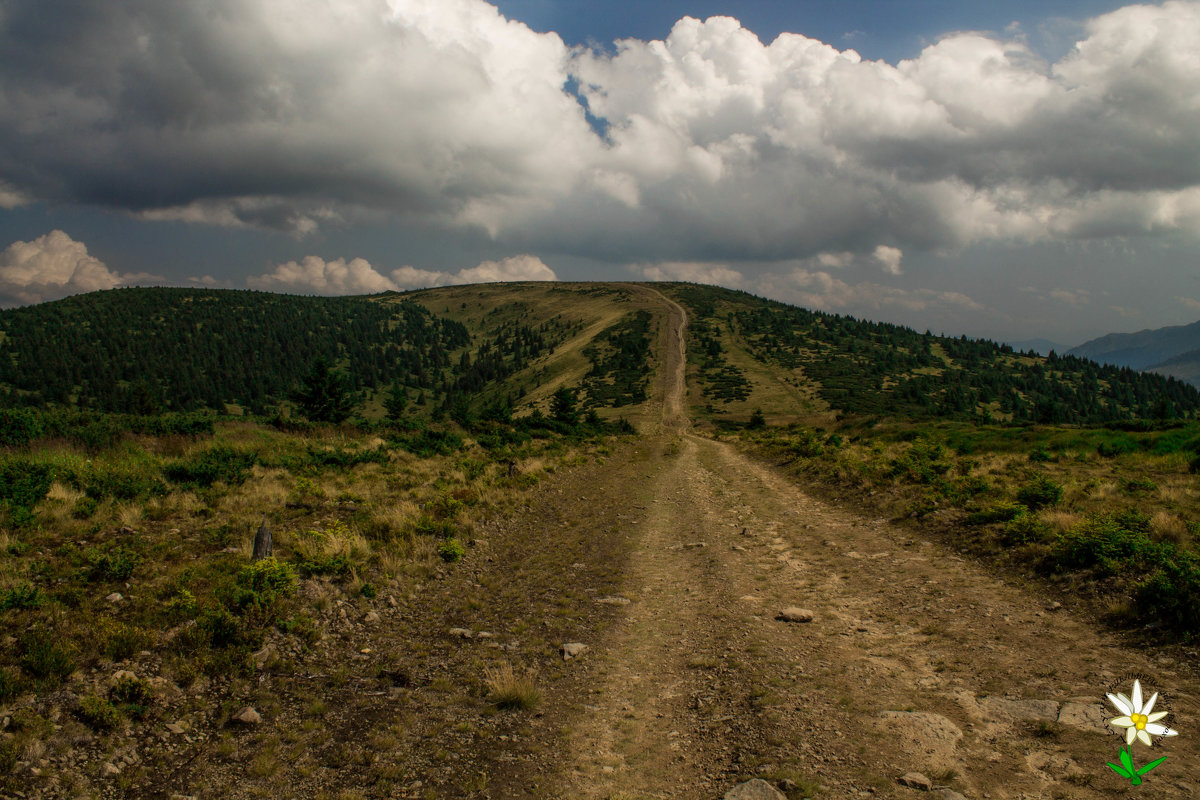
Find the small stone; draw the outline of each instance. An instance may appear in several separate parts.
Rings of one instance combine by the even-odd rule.
[[[381,618],[377,611],[371,610],[365,616],[363,621],[367,624],[375,624],[380,622]]]
[[[941,787],[933,790],[933,795],[939,797],[943,800],[967,800],[967,798],[963,795],[954,790],[947,787]]]
[[[240,710],[231,720],[250,726],[261,724],[262,720],[262,716],[252,707],[248,706]]]
[[[1046,610],[1051,611],[1057,611],[1062,608],[1062,604],[1056,601],[1049,604],[1046,608]]]
[[[115,603],[121,602],[124,598],[122,594],[114,592],[105,597],[106,602]]]
[[[476,638],[486,640],[490,640],[498,638],[497,634],[491,632],[485,631],[481,631],[475,634]]]
[[[604,596],[596,599],[594,602],[598,604],[615,605],[627,605],[631,602],[628,598],[617,596]]]
[[[129,670],[118,670],[111,675],[110,684],[111,686],[115,686],[124,681],[136,681],[137,677],[135,673]]]
[[[898,783],[905,786],[922,791],[931,791],[933,787],[932,781],[923,774],[915,772],[909,772],[898,778]]]
[[[578,642],[569,642],[561,645],[560,649],[564,661],[568,661],[580,656],[589,649],[588,645]]]
[[[729,790],[724,796],[723,800],[786,800],[786,796],[765,780],[756,778],[745,782]]]
[[[121,774],[121,769],[111,762],[105,762],[102,767],[102,773],[104,776],[111,777],[116,776]]]
[[[782,609],[775,619],[782,621],[792,623],[806,623],[811,622],[814,618],[814,613],[810,610],[792,606]]]
[[[186,729],[181,725],[177,723],[168,723],[166,726],[167,731],[173,734],[178,735],[183,735]]]
[[[471,630],[463,628],[451,628],[448,633],[454,637],[466,639],[470,639],[475,636]]]
[[[694,542],[683,545],[685,549],[697,549],[704,548],[708,545],[704,542]]]
[[[739,545],[734,545],[730,548],[734,551],[741,552],[746,552],[746,547]]]

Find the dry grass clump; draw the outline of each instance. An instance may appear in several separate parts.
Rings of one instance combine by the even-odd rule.
[[[498,708],[505,710],[530,710],[537,706],[541,698],[541,694],[535,683],[533,673],[527,670],[522,674],[517,674],[510,663],[504,662],[497,666],[484,668],[484,680],[492,700]]]
[[[1189,538],[1189,533],[1186,523],[1174,514],[1165,510],[1159,510],[1150,518],[1150,525],[1152,536],[1158,541],[1168,541],[1178,545],[1184,544]]]

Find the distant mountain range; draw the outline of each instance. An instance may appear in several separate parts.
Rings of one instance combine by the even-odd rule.
[[[1109,334],[1089,341],[1070,350],[1066,354],[1087,358],[1100,362],[1175,377],[1200,387],[1200,321],[1188,325],[1164,327],[1125,334]]]

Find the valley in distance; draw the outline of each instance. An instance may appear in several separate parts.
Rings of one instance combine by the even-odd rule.
[[[1125,756],[1154,796],[1187,798],[1200,793],[1194,742],[1200,702],[1196,633],[1200,628],[1200,392],[1180,369],[1195,353],[1112,339],[1104,353],[1155,350],[1137,369],[805,310],[723,288],[679,283],[532,283],[461,286],[367,297],[319,298],[241,291],[152,288],[103,291],[0,313],[0,797],[25,798],[586,798],[600,800],[795,798],[1109,798],[1126,793]],[[1109,692],[1139,713],[1179,734],[1127,743]]]

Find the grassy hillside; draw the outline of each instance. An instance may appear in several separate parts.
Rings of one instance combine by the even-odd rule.
[[[832,414],[929,419],[958,419],[990,422],[1096,424],[1128,419],[1190,417],[1200,413],[1200,391],[1178,380],[1095,363],[1075,357],[1042,357],[1014,352],[1011,347],[984,341],[922,334],[908,328],[801,309],[730,290],[676,283],[668,290],[691,310],[690,358],[700,394],[692,400],[700,415],[712,418],[747,416],[756,407],[778,419],[800,419],[827,411]]]

